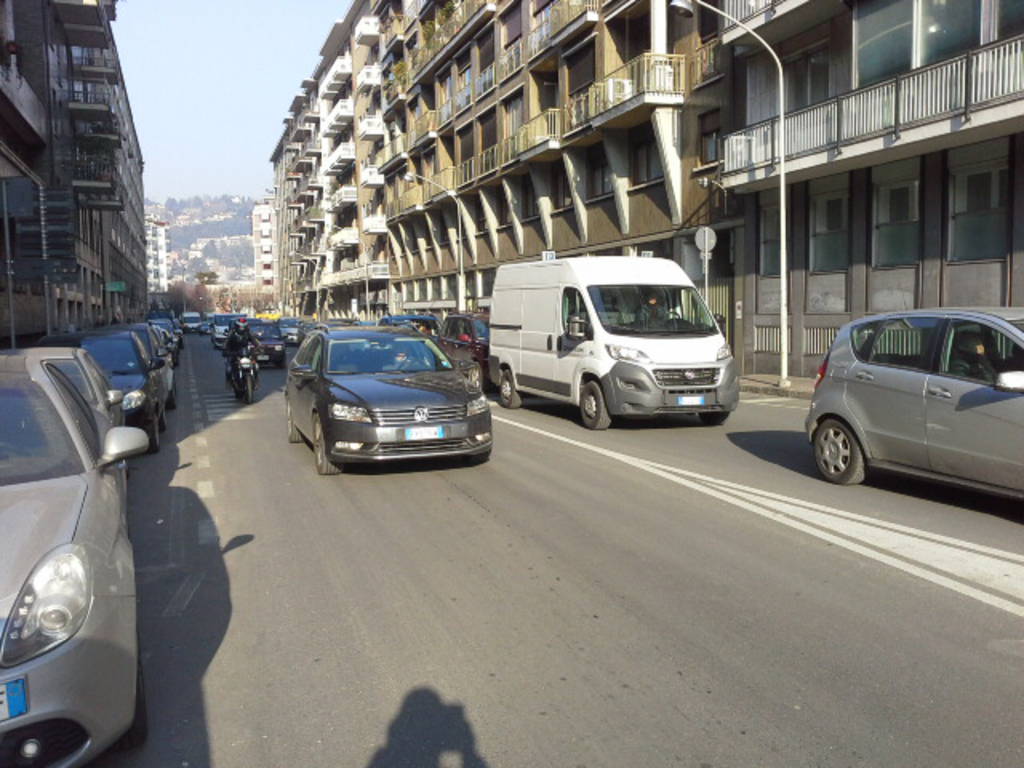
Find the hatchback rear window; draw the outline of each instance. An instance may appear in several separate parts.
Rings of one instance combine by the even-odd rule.
[[[0,486],[46,480],[84,472],[83,466],[66,427],[52,403],[39,386],[27,376],[0,374]]]

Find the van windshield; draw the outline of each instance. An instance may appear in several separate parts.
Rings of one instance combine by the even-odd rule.
[[[705,336],[716,334],[719,330],[717,325],[699,293],[692,287],[673,285],[611,285],[607,286],[590,286],[588,290],[593,306],[604,329],[610,333],[626,335]]]

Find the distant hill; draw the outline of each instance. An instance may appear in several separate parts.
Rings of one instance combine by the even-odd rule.
[[[251,211],[255,202],[254,198],[226,195],[216,196],[198,196],[186,198],[169,198],[163,203],[146,200],[146,213],[169,223],[170,249],[175,250],[188,250],[198,239],[226,237],[251,234]]]

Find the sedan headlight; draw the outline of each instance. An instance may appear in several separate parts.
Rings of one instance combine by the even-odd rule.
[[[146,399],[146,394],[141,390],[135,390],[126,394],[122,402],[122,406],[123,410],[133,410],[143,405]]]
[[[76,545],[65,545],[52,551],[37,565],[20,592],[5,626],[0,651],[0,666],[11,666],[42,654],[71,638],[83,625],[92,604],[91,574],[84,549]]]
[[[362,407],[351,405],[336,403],[331,406],[331,415],[334,419],[347,421],[371,423],[371,419],[367,410]]]
[[[648,355],[641,350],[623,346],[606,344],[607,352],[613,359],[622,361],[638,363],[646,363],[651,361]]]
[[[721,347],[718,351],[716,356],[716,360],[719,361],[724,360],[730,358],[732,354],[730,346],[727,344]]]
[[[483,413],[489,410],[489,402],[485,396],[481,395],[469,401],[467,408],[467,414],[471,416]]]

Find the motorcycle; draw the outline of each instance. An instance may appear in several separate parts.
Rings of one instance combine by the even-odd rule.
[[[237,359],[232,367],[230,381],[236,400],[243,400],[247,405],[254,402],[256,388],[258,384],[258,377],[259,367],[256,358],[254,346],[249,346]]]

